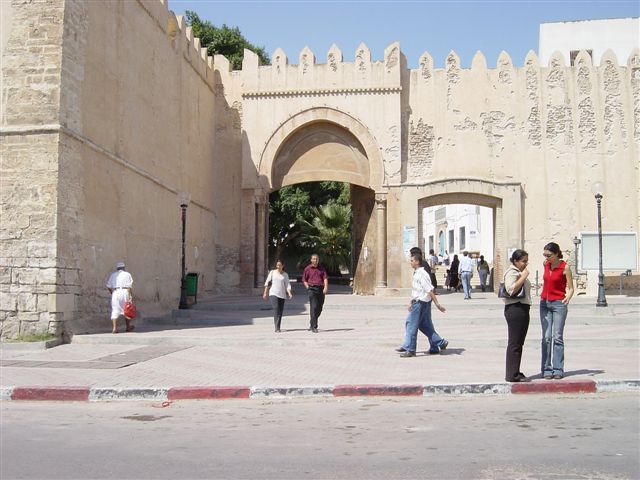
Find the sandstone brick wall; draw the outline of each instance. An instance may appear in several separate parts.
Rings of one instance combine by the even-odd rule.
[[[222,91],[216,108],[216,81],[212,63],[184,23],[159,0],[128,1],[38,0],[11,4],[10,32],[2,53],[2,237],[0,264],[0,336],[14,337],[21,333],[48,331],[74,333],[109,329],[109,298],[104,282],[117,260],[125,260],[134,278],[134,294],[143,315],[164,314],[178,305],[180,279],[180,211],[177,192],[185,190],[192,194],[187,216],[186,270],[200,272],[200,293],[213,290],[222,272],[227,290],[238,284],[238,230],[229,216],[228,205],[238,205],[240,164],[234,156],[215,151],[216,142],[240,145],[239,124],[232,130],[217,119],[217,111],[229,111],[224,121],[230,120],[235,110],[228,106]],[[221,252],[223,269],[218,268],[217,257]]]
[[[64,3],[60,0],[37,0],[32,2],[15,2],[3,5],[3,13],[11,12],[12,29],[3,32],[2,73],[2,106],[0,146],[0,285],[0,336],[4,338],[43,332],[61,333],[63,316],[50,306],[65,281],[57,261],[57,238],[59,133],[57,129],[60,97],[61,53]]]

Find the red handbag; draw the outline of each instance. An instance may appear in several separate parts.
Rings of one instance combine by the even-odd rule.
[[[124,310],[123,308],[124,316],[128,319],[132,319],[136,317],[137,315],[137,309],[135,305],[132,301],[126,301],[124,305]]]

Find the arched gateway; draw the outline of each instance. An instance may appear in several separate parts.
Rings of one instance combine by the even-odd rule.
[[[256,236],[255,283],[258,284],[265,274],[268,226],[266,199],[269,193],[282,187],[298,183],[318,181],[336,181],[349,183],[351,187],[354,245],[354,293],[374,293],[376,287],[386,287],[386,191],[382,185],[384,177],[383,163],[379,147],[375,139],[363,124],[352,116],[333,108],[318,107],[305,110],[292,116],[275,130],[269,139],[260,156],[258,171],[262,193],[256,196],[259,200],[256,210],[258,231]]]

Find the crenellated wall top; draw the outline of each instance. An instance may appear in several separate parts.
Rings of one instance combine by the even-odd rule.
[[[382,61],[373,61],[369,48],[363,43],[356,49],[353,62],[344,62],[341,50],[333,44],[325,56],[325,63],[318,63],[316,55],[306,46],[297,57],[297,64],[290,63],[289,58],[281,48],[276,49],[272,57],[272,65],[260,65],[258,55],[246,49],[241,73],[245,98],[272,96],[289,96],[305,94],[384,93],[400,92],[402,71],[407,70],[405,57],[400,50],[400,46],[398,42],[387,46]],[[512,83],[517,69],[508,53],[502,50],[493,67],[487,68],[487,58],[479,50],[473,58],[470,68],[463,68],[459,57],[453,50],[448,54],[443,68],[435,68],[432,56],[426,51],[418,58],[418,68],[408,70],[427,83],[437,75],[444,75],[449,82],[456,83],[464,72],[475,74],[491,74],[504,84]],[[523,68],[540,70],[545,69],[554,70],[567,67],[560,52],[554,53],[550,58],[547,66],[541,66],[535,52],[529,51],[524,60]],[[594,66],[591,57],[583,51],[576,60],[576,66],[600,69],[606,66],[620,66],[614,53],[610,49],[603,54],[599,67]],[[633,51],[626,64],[631,67],[638,64],[638,53]]]
[[[406,66],[406,60],[400,50],[400,46],[397,42],[386,47],[382,61],[372,61],[370,49],[363,42],[355,49],[355,62],[344,62],[342,51],[334,44],[327,52],[324,63],[318,63],[316,55],[306,46],[297,57],[297,64],[291,64],[287,55],[281,48],[276,49],[272,56],[272,64],[264,66],[260,65],[258,56],[249,50],[245,50],[242,71],[245,98],[257,96],[284,96],[303,93],[311,95],[315,94],[370,93],[392,93],[401,91],[401,72]]]
[[[142,7],[157,24],[167,36],[172,45],[177,51],[182,52],[183,56],[191,65],[194,69],[212,89],[214,85],[214,77],[213,73],[214,63],[213,57],[208,55],[207,48],[201,47],[201,42],[198,37],[194,37],[192,29],[187,25],[186,20],[182,15],[176,16],[168,7],[168,0],[137,0]]]

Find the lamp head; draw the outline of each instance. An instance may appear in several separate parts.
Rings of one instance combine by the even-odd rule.
[[[182,191],[178,193],[179,201],[179,203],[181,207],[187,207],[190,202],[190,196],[189,192],[185,191]]]
[[[605,184],[601,181],[597,181],[592,184],[591,190],[595,197],[602,197],[604,193],[605,189]]]

